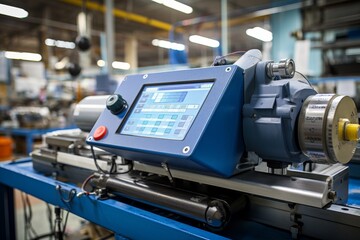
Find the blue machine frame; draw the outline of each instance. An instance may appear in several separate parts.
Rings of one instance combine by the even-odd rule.
[[[56,187],[59,185],[64,192],[68,192],[73,189],[80,193],[81,189],[73,185],[55,180],[37,173],[33,170],[31,159],[26,159],[11,163],[0,164],[0,218],[2,223],[0,227],[0,239],[8,240],[15,239],[14,214],[12,188],[15,188],[32,195],[53,205],[58,206],[92,222],[102,226],[114,232],[117,239],[149,239],[149,235],[153,239],[167,239],[171,236],[176,239],[228,239],[223,237],[162,216],[147,211],[115,200],[109,199],[102,201],[93,196],[84,196],[79,198],[75,197],[69,204],[65,202]]]
[[[72,184],[61,182],[45,176],[36,172],[32,167],[31,159],[27,158],[14,162],[0,163],[0,223],[0,239],[9,240],[16,239],[15,228],[15,222],[13,190],[15,188],[32,195],[53,205],[58,206],[92,222],[102,226],[114,232],[116,239],[169,239],[169,235],[173,239],[228,239],[228,238],[189,225],[151,212],[120,201],[111,199],[103,200],[98,200],[93,196],[75,198],[69,204],[62,200],[72,188],[78,192],[82,190]],[[289,239],[289,232],[274,228],[250,221],[244,221],[239,222],[234,219],[235,223],[228,227],[227,231],[220,233],[233,238],[250,239],[262,239],[266,238],[281,239]],[[360,195],[358,191],[360,185],[359,172],[359,164],[351,164],[350,170],[349,191],[349,198],[348,203],[345,208],[353,206],[358,209],[360,205]],[[64,196],[60,196],[57,186],[60,186],[64,192]],[[311,208],[314,211],[327,211],[321,209]],[[340,215],[339,222],[343,222],[342,221]]]
[[[91,131],[87,143],[99,147],[128,159],[158,165],[164,162],[173,167],[180,169],[188,169],[209,174],[216,174],[228,177],[232,175],[244,152],[244,145],[243,141],[241,111],[243,103],[243,71],[239,66],[231,65],[187,70],[140,75],[131,75],[126,78],[114,93],[120,95],[126,100],[129,107],[122,113],[115,115],[109,110],[105,109]],[[200,110],[183,140],[174,140],[119,134],[119,128],[128,117],[137,102],[137,98],[144,88],[144,86],[164,84],[202,83],[212,82],[213,84]],[[96,129],[101,126],[105,126],[108,131],[104,138],[97,140],[92,138]]]

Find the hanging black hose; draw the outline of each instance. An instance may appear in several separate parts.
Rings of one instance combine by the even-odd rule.
[[[63,233],[64,235],[63,228],[61,226],[62,221],[61,212],[61,208],[56,206],[54,210],[55,212],[55,229],[54,231],[55,235],[55,239],[58,240],[63,240]]]

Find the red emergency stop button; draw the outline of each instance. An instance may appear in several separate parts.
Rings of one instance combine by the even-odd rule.
[[[107,128],[104,126],[99,126],[95,131],[93,136],[95,140],[99,140],[103,138],[106,134],[107,132]]]

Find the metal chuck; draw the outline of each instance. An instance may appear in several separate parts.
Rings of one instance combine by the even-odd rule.
[[[298,127],[299,145],[304,154],[309,157],[311,161],[331,164],[338,163],[346,163],[350,161],[354,154],[359,136],[359,129],[357,111],[356,107],[353,101],[350,97],[331,94],[317,94],[307,98],[304,102],[299,117]]]

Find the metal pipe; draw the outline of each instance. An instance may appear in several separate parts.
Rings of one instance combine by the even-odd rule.
[[[205,223],[212,227],[219,228],[223,227],[230,220],[230,206],[225,200],[213,199],[207,196],[172,188],[158,184],[140,181],[136,181],[128,179],[122,179],[110,177],[106,175],[101,175],[97,178],[93,178],[91,184],[96,187],[102,189],[106,189],[112,193],[157,207],[174,212],[184,216],[192,218]]]
[[[105,20],[106,40],[106,44],[107,56],[106,63],[107,73],[111,75],[112,71],[112,63],[114,60],[114,54],[115,49],[114,38],[114,19],[112,11],[113,11],[113,0],[107,0],[105,1],[106,5]]]
[[[123,18],[123,19],[131,21],[140,23],[164,30],[168,31],[171,29],[172,25],[161,21],[146,17],[141,15],[128,12],[118,9],[113,9],[113,15],[119,18]],[[106,11],[106,7],[104,5],[93,2],[86,1],[85,6],[86,4],[86,8],[97,11],[105,12]],[[83,5],[83,1],[81,0],[62,0],[62,2],[82,7]]]
[[[229,41],[228,34],[228,4],[227,0],[221,0],[221,36],[222,54],[223,56],[228,54],[228,49],[229,51],[228,44],[228,39]]]
[[[102,96],[90,96],[83,99],[76,105],[73,116],[76,124],[80,129],[86,132],[90,131],[100,115],[105,108],[106,104],[106,101],[109,96],[108,95],[104,95]]]
[[[254,7],[243,8],[233,11],[228,15],[229,21],[229,25],[236,25],[243,22],[244,19],[248,21],[265,17],[274,14],[302,8],[310,6],[314,3],[310,0],[302,1],[292,0],[294,1],[287,1],[279,3],[275,5],[272,3]],[[203,16],[195,18],[183,20],[178,22],[174,24],[174,27],[185,27],[194,25],[199,24],[203,24],[207,26],[202,28],[203,29],[210,28],[214,27],[213,23],[220,20],[220,16]]]

